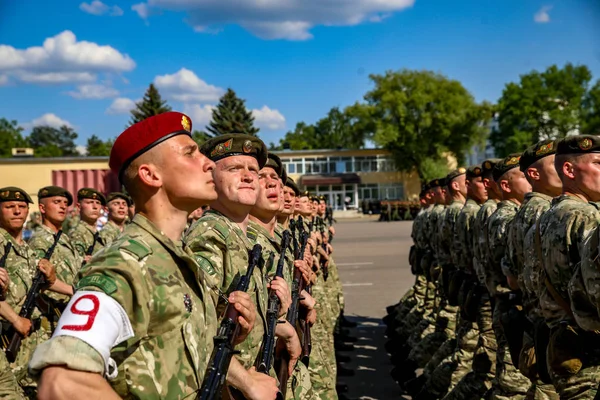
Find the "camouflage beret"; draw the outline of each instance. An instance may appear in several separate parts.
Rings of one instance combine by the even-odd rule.
[[[105,206],[106,204],[106,199],[104,195],[100,192],[95,189],[91,188],[83,188],[78,191],[77,196],[78,201],[81,201],[83,199],[88,199],[99,200],[102,205]]]
[[[480,164],[476,164],[478,165],[473,165],[468,167],[466,173],[466,178],[469,179],[474,179],[482,176],[483,172],[483,170]]]
[[[254,157],[258,162],[259,168],[263,168],[267,161],[267,149],[264,143],[258,137],[244,134],[225,134],[210,139],[203,143],[200,150],[202,153],[213,161],[217,161],[227,157],[242,155]]]
[[[505,173],[514,168],[519,167],[519,162],[521,157],[521,153],[513,153],[506,157],[496,164],[493,170],[493,177],[494,181],[498,181]]]
[[[129,207],[131,206],[133,202],[131,198],[126,194],[121,192],[112,192],[107,196],[106,201],[107,204],[113,200],[118,199],[122,199],[126,201],[126,202]]]
[[[282,163],[280,158],[276,155],[268,152],[266,164],[262,168],[268,167],[272,168],[277,174],[281,179],[285,171],[284,170],[283,163]]]
[[[492,173],[494,168],[496,164],[502,161],[502,159],[498,158],[491,158],[484,161],[483,161],[481,165],[482,169],[482,174],[484,175],[488,175]]]
[[[445,183],[446,185],[450,184],[453,180],[462,175],[466,174],[467,170],[463,167],[459,167],[448,174],[445,179]]]
[[[537,161],[545,157],[556,153],[557,145],[560,140],[556,139],[556,140],[547,139],[539,142],[531,146],[524,151],[521,156],[519,163],[521,171],[525,171],[530,166]]]
[[[32,200],[28,193],[22,189],[17,187],[5,187],[0,189],[0,202],[17,201],[21,201],[33,204]]]
[[[557,145],[556,154],[573,154],[596,153],[600,152],[600,137],[595,135],[577,135],[567,137],[560,141]]]
[[[300,194],[300,190],[299,188],[293,179],[288,176],[285,182],[285,186],[290,187],[294,192],[296,196],[299,196]]]
[[[67,190],[61,187],[57,186],[48,186],[41,188],[38,192],[38,201],[44,198],[54,197],[58,196],[66,198],[68,202],[68,206],[71,206],[73,202],[73,197],[71,193]]]

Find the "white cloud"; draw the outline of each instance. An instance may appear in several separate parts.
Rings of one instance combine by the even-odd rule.
[[[366,22],[376,23],[381,21],[387,16],[411,7],[415,0],[290,0],[283,1],[279,0],[148,0],[147,3],[139,3],[133,7],[144,20],[152,11],[167,10],[187,13],[186,21],[198,32],[214,32],[229,24],[238,24],[258,37],[269,39],[305,40],[312,38],[311,29],[316,26],[351,26]]]
[[[77,145],[75,149],[81,156],[86,156],[87,154],[87,147],[82,145]]]
[[[150,14],[149,6],[145,3],[140,3],[132,5],[131,9],[137,13],[139,17],[143,19],[147,19]]]
[[[119,91],[111,87],[100,84],[86,84],[77,86],[77,91],[70,91],[66,93],[71,96],[78,99],[102,99],[115,97],[119,95]]]
[[[41,83],[48,84],[52,83],[83,82],[95,82],[98,73],[118,73],[133,70],[137,64],[127,55],[121,53],[113,47],[86,41],[78,41],[73,32],[67,30],[53,37],[45,39],[42,46],[35,46],[21,50],[8,45],[0,45],[0,73],[4,74],[26,83]]]
[[[208,84],[197,76],[194,72],[182,67],[176,74],[156,76],[153,83],[163,92],[165,96],[174,100],[186,103],[199,102],[216,102],[225,91],[221,88]]]
[[[37,126],[49,126],[55,128],[59,128],[63,126],[74,127],[70,122],[59,117],[55,114],[51,113],[47,113],[35,119],[30,122],[21,124],[22,127],[26,130],[30,129]]]
[[[537,23],[546,23],[550,22],[551,18],[550,17],[549,12],[552,8],[552,6],[543,6],[539,11],[535,13],[534,17],[534,21]]]
[[[98,0],[95,0],[90,3],[81,3],[79,8],[83,11],[90,14],[98,16],[108,14],[111,16],[123,16],[123,11],[120,7],[116,6],[109,6]]]
[[[8,84],[8,76],[6,75],[0,75],[0,86],[2,86]]]
[[[135,101],[131,99],[127,98],[116,98],[109,107],[106,111],[106,114],[126,114],[130,112],[136,105]]]
[[[265,105],[259,109],[253,109],[252,113],[255,119],[255,125],[262,129],[273,130],[285,129],[285,118],[278,110],[269,108],[269,107]]]
[[[210,121],[212,117],[212,111],[215,107],[211,105],[206,105],[202,106],[198,104],[185,104],[183,108],[183,112],[191,118],[194,130],[203,130]]]

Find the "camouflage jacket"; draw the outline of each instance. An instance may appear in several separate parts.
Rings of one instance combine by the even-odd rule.
[[[26,242],[20,245],[12,238],[6,230],[0,228],[0,259],[4,256],[6,247],[9,242],[13,245],[7,257],[5,266],[11,281],[6,294],[6,301],[11,308],[18,314],[25,300],[27,294],[31,287],[33,279],[37,272],[37,261],[34,252]],[[32,318],[39,318],[40,314],[36,307]]]
[[[71,240],[71,242],[82,259],[85,257],[86,253],[92,244],[94,245],[92,255],[96,254],[100,250],[105,247],[105,242],[100,235],[94,244],[94,239],[96,233],[89,225],[82,221],[80,221],[67,233]]]
[[[553,199],[551,208],[541,216],[538,223],[540,237],[539,241],[544,277],[563,300],[569,302],[568,283],[574,275],[576,267],[581,260],[581,256],[584,252],[584,242],[592,230],[596,228],[600,220],[600,214],[596,204],[587,202],[577,197],[568,195],[562,195]],[[547,324],[551,327],[555,326],[562,320],[571,320],[570,312],[562,308],[559,301],[554,300],[551,290],[545,285],[541,285],[540,305]]]
[[[423,250],[427,249],[430,245],[430,238],[426,237],[427,222],[430,217],[433,206],[431,205],[426,208],[422,209],[415,218],[413,222],[413,229],[411,235],[415,244],[419,249]]]
[[[105,246],[109,245],[112,242],[121,234],[120,228],[113,222],[109,220],[103,227],[99,232],[99,235],[102,239]]]
[[[487,200],[480,208],[476,215],[473,225],[473,239],[474,269],[481,284],[485,284],[485,271],[489,258],[489,252],[487,236],[487,222],[490,216],[496,211],[498,203],[494,200]]]
[[[77,290],[103,292],[118,302],[128,316],[134,336],[114,345],[109,356],[117,363],[117,375],[108,382],[122,398],[135,399],[171,399],[193,396],[201,386],[213,347],[213,338],[217,330],[217,319],[214,305],[203,280],[197,281],[202,275],[193,259],[182,249],[181,245],[164,236],[155,225],[141,214],[137,214],[118,240],[100,252],[80,271]],[[77,337],[55,334],[51,340],[38,347],[30,363],[30,369],[35,375],[49,365],[63,365],[75,370],[104,374],[106,370],[103,359],[98,351]],[[101,335],[105,325],[94,327],[93,321],[91,327]]]
[[[456,237],[456,224],[459,215],[465,204],[465,203],[455,200],[447,207],[441,225],[441,230],[442,244],[445,249],[450,255],[450,263],[455,267],[459,261],[460,255],[460,247],[456,247],[455,239]]]
[[[576,267],[576,271],[571,279],[569,283],[568,289],[570,300],[570,305],[578,325],[586,330],[595,331],[600,330],[600,256],[599,252],[600,248],[600,232],[596,226],[593,230],[583,245],[583,251],[581,255],[581,263]]]
[[[440,204],[435,204],[429,213],[429,217],[426,222],[424,231],[426,236],[429,238],[431,251],[434,257],[434,264],[441,265],[441,261],[443,258],[442,250],[439,245],[440,241],[439,236],[440,236],[439,227],[439,221],[445,209],[445,206]]]
[[[250,221],[247,230],[247,236],[253,244],[257,243],[261,245],[263,250],[263,258],[265,261],[264,269],[266,281],[270,281],[275,275],[280,256],[281,248],[281,238],[276,235],[273,238],[268,230],[254,221]],[[283,271],[283,276],[289,286],[292,280],[290,274],[291,271],[290,264],[293,264],[293,258],[289,250],[292,244],[290,240],[290,246],[286,252]]]
[[[488,262],[484,270],[486,286],[491,295],[495,296],[504,293],[510,292],[503,270],[503,259],[507,249],[507,231],[510,223],[516,214],[519,206],[515,202],[508,200],[502,200],[498,205],[497,209],[489,218],[487,222],[487,244],[489,251],[489,255]]]
[[[193,254],[199,265],[209,277],[218,314],[221,319],[226,306],[225,302],[218,297],[218,293],[229,294],[235,290],[240,278],[246,274],[249,260],[249,251],[253,245],[239,226],[218,211],[211,209],[205,213],[192,226],[184,239],[185,244]],[[253,329],[244,342],[235,348],[241,352],[237,357],[246,368],[250,368],[258,356],[266,326],[266,314],[268,299],[268,292],[265,279],[265,272],[258,267],[253,272],[248,291],[256,306],[258,315]]]
[[[438,215],[436,229],[436,239],[437,253],[438,257],[437,259],[440,266],[453,265],[452,258],[451,250],[452,242],[452,238],[446,236],[446,226],[448,226],[450,231],[452,229],[446,221],[448,213],[452,214],[451,220],[454,220],[454,210],[451,211],[449,206],[446,206],[440,214]]]
[[[474,199],[468,199],[457,218],[453,235],[454,241],[454,247],[456,250],[456,255],[453,259],[455,262],[456,267],[468,273],[474,273],[473,266],[474,250],[473,246],[474,236],[474,225],[476,217],[480,207]]]
[[[52,256],[49,260],[55,268],[56,272],[57,278],[71,286],[82,264],[82,259],[75,250],[68,235],[63,232],[56,247]],[[31,238],[29,245],[34,251],[38,259],[42,259],[45,255],[47,251],[54,243],[55,234],[50,228],[43,226],[42,230]],[[70,297],[62,294],[47,291],[45,294],[58,301],[68,302]]]

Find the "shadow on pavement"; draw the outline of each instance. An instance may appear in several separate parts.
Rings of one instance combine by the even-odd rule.
[[[340,377],[337,382],[348,385],[347,398],[368,400],[397,399],[401,398],[400,389],[390,376],[390,372],[393,367],[384,347],[385,341],[385,325],[381,319],[366,317],[347,315],[345,316],[359,326],[350,330],[351,335],[358,338],[354,351],[341,353],[351,357],[352,361],[343,365],[355,371],[355,375],[351,377]]]

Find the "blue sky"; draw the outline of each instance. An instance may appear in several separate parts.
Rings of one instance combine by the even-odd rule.
[[[335,106],[343,107],[360,100],[371,86],[367,75],[393,69],[430,69],[461,81],[477,100],[497,101],[506,82],[518,80],[519,74],[569,62],[588,65],[597,80],[600,76],[600,4],[593,0],[459,0],[209,0],[57,1],[0,1],[0,116],[16,120],[28,129],[37,124],[71,124],[80,133],[79,145],[93,133],[105,139],[117,136],[128,122],[131,103],[141,98],[149,83],[155,82],[174,109],[189,113],[198,129],[209,121],[211,107],[227,87],[233,88],[255,114],[264,141],[277,141],[299,121],[315,122]]]

